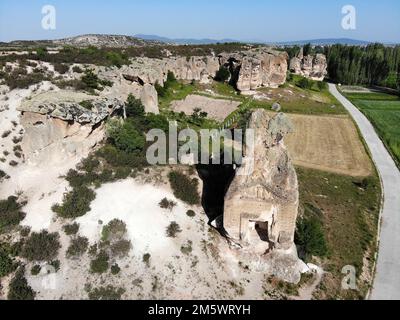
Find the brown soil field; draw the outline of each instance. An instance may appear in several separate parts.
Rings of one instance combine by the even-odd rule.
[[[317,116],[293,114],[288,114],[294,125],[294,132],[284,140],[292,157],[294,164],[308,168],[316,169],[341,174],[356,176],[369,176],[372,172],[372,166],[371,161],[364,147],[355,125],[348,116]]]

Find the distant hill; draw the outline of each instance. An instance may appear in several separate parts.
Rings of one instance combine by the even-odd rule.
[[[218,40],[205,38],[203,39],[181,38],[174,39],[155,35],[136,34],[134,37],[139,38],[144,40],[157,41],[166,43],[171,44],[178,44],[197,45],[208,44],[225,43],[240,42],[244,42],[242,41],[237,40],[226,38],[228,39],[222,39]]]
[[[313,45],[331,45],[338,44],[347,45],[364,46],[369,44],[372,42],[366,41],[353,39],[345,38],[330,38],[328,39],[321,39],[301,40],[297,41],[279,42],[274,43],[274,44],[279,45],[297,45],[301,46],[309,43]]]
[[[69,45],[79,47],[95,46],[98,47],[112,47],[117,48],[130,47],[134,46],[134,47],[150,45],[161,44],[161,42],[153,40],[147,40],[125,35],[115,35],[93,34],[86,34],[62,39],[50,40],[18,40],[12,41],[8,43],[1,43],[1,45],[20,47],[48,46],[56,46]]]

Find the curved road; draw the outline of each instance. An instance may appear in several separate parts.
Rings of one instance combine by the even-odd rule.
[[[329,84],[329,90],[343,105],[350,113],[356,122],[368,146],[382,181],[384,201],[381,213],[381,224],[379,250],[374,283],[370,296],[370,300],[389,300],[400,299],[400,173],[389,153],[375,131],[373,127],[366,117],[348,100],[339,92],[334,84]]]

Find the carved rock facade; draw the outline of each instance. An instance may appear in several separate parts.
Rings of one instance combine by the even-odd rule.
[[[223,221],[224,227],[230,237],[247,251],[262,255],[278,249],[288,250],[294,246],[294,235],[299,202],[298,183],[296,173],[283,142],[284,135],[291,131],[291,125],[288,119],[282,113],[271,118],[265,110],[259,109],[252,114],[248,128],[254,130],[255,143],[246,152],[243,165],[239,168],[235,177],[229,188],[225,198],[224,215]]]

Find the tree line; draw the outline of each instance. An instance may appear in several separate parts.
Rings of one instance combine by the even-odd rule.
[[[325,48],[325,52],[328,62],[328,71],[330,80],[340,83],[350,85],[375,85],[387,87],[400,90],[400,46],[389,47],[376,43],[364,47],[356,46],[334,45]]]

